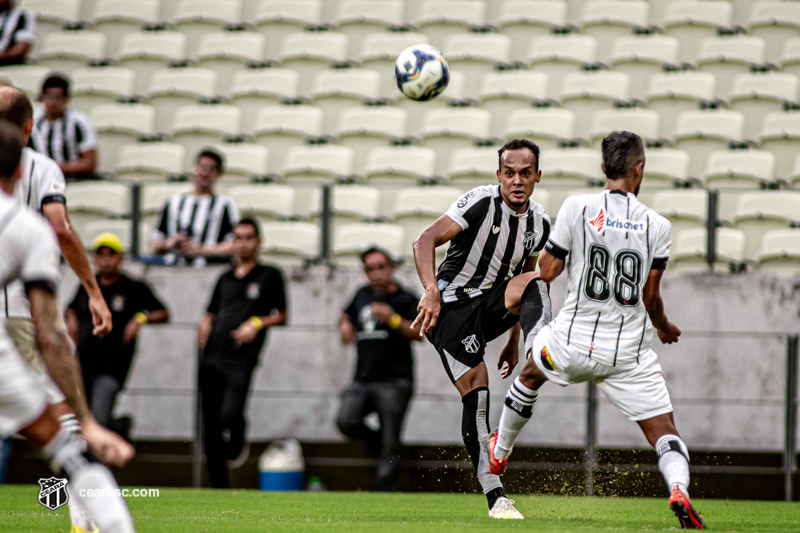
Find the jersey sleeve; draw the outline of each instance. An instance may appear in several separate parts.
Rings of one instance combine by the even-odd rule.
[[[221,222],[218,241],[221,242],[229,242],[233,240],[233,228],[239,221],[241,217],[238,209],[231,199],[227,199]]]
[[[66,204],[66,187],[64,174],[55,162],[49,159],[39,157],[34,164],[42,165],[40,176],[39,189],[39,209],[43,208],[47,203],[59,203]]]
[[[224,278],[224,273],[218,280],[216,284],[210,301],[208,306],[206,310],[208,313],[216,315],[219,311],[221,294],[221,285]]]
[[[26,8],[18,8],[20,12],[18,22],[14,30],[13,39],[12,43],[23,42],[30,44],[34,44],[36,41],[37,30],[36,29],[36,19],[32,12]]]
[[[60,277],[59,267],[60,259],[60,251],[53,231],[49,225],[37,215],[31,214],[26,225],[28,230],[19,234],[24,241],[21,247],[23,251],[22,263],[19,277],[26,287],[32,284],[45,285],[54,291],[58,288]]]
[[[98,135],[95,127],[87,115],[83,113],[76,113],[75,120],[77,126],[78,146],[79,153],[97,149],[98,145]]]
[[[358,290],[354,295],[347,307],[344,309],[343,313],[351,318],[355,321],[357,319],[357,315],[358,311],[356,305],[357,307],[357,302],[358,296],[362,290]]]
[[[168,236],[168,227],[169,209],[170,201],[166,201],[156,220],[152,231],[151,232],[151,239],[154,241],[158,241],[165,240]]]
[[[152,311],[165,310],[165,306],[158,298],[147,283],[140,282],[138,288],[141,301],[141,310],[148,311],[148,312]]]
[[[481,222],[488,211],[488,205],[491,198],[490,194],[478,188],[467,192],[457,199],[448,209],[445,213],[448,217],[455,221],[465,231],[469,226]]]
[[[551,220],[549,216],[546,212],[542,211],[541,216],[541,227],[542,229],[534,246],[529,255],[529,257],[537,257],[547,244],[551,234]]]
[[[671,223],[662,216],[658,216],[654,222],[652,230],[653,245],[653,262],[650,269],[665,270],[670,253],[672,241],[672,232]]]
[[[261,294],[263,308],[265,311],[265,315],[269,314],[274,310],[281,312],[286,310],[287,305],[286,300],[286,293],[284,280],[280,270],[274,269],[270,277],[271,286],[264,289]]]
[[[572,241],[571,225],[575,223],[575,217],[574,200],[571,198],[567,198],[559,211],[559,215],[555,225],[550,234],[545,247],[546,251],[558,259],[565,259],[570,252]]]

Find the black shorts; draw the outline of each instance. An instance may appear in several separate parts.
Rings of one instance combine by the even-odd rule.
[[[463,302],[443,303],[435,328],[425,335],[436,349],[451,380],[455,382],[465,373],[483,361],[486,344],[511,329],[519,320],[519,315],[511,313],[505,308],[504,299],[506,288],[510,280],[504,282],[479,296]]]

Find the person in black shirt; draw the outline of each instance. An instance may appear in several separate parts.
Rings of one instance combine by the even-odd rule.
[[[420,340],[419,327],[412,328],[411,324],[416,315],[417,297],[403,289],[394,279],[395,263],[388,253],[378,248],[370,248],[361,255],[369,284],[359,289],[340,318],[340,334],[343,344],[356,344],[357,362],[354,382],[344,391],[336,425],[344,435],[363,442],[369,451],[380,457],[374,484],[375,491],[393,491],[404,468],[402,443],[400,437],[404,419],[413,390],[413,366],[411,340]],[[380,422],[380,430],[370,429],[364,422],[365,416],[377,411]]]
[[[96,276],[103,296],[111,311],[114,327],[110,333],[102,337],[93,335],[94,323],[86,290],[81,285],[66,312],[66,320],[70,336],[76,344],[89,406],[100,424],[117,432],[125,438],[129,438],[130,419],[113,420],[112,413],[117,394],[123,389],[131,366],[137,339],[141,326],[148,323],[166,323],[169,319],[168,311],[146,283],[131,279],[119,270],[124,256],[124,248],[119,238],[112,233],[103,233],[94,242],[94,259],[97,270]]]
[[[251,379],[269,328],[286,324],[286,298],[283,277],[278,269],[256,262],[261,241],[259,228],[253,219],[242,219],[233,228],[233,246],[237,261],[235,266],[221,275],[218,280],[206,313],[201,319],[198,330],[198,346],[201,352],[199,379],[204,427],[204,442],[211,485],[215,488],[228,488],[227,461],[233,467],[242,466],[250,450],[245,440],[245,407]]]

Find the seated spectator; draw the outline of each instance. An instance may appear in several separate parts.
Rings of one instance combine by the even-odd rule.
[[[31,11],[23,7],[15,7],[15,0],[0,0],[0,66],[23,64],[30,49],[36,41],[36,20]]]
[[[193,176],[194,187],[192,192],[175,195],[167,201],[157,219],[152,235],[154,254],[163,255],[163,263],[181,265],[189,263],[195,266],[203,266],[209,262],[224,263],[230,262],[233,255],[233,227],[240,221],[240,213],[230,198],[214,193],[214,186],[223,171],[223,159],[216,151],[204,150],[197,156]]]
[[[34,149],[54,160],[68,179],[85,179],[93,177],[96,168],[98,137],[95,127],[85,113],[72,109],[67,106],[70,97],[68,80],[60,74],[54,74],[47,77],[43,83],[40,98],[45,107],[34,113],[34,124],[31,139]]]
[[[76,344],[89,406],[100,424],[115,431],[125,438],[129,439],[130,418],[114,419],[112,413],[117,395],[123,389],[131,366],[137,339],[141,326],[150,323],[166,323],[169,319],[168,311],[146,283],[134,280],[122,273],[120,269],[124,254],[124,249],[119,237],[110,233],[103,233],[94,242],[94,258],[97,269],[96,276],[105,301],[111,310],[114,327],[110,333],[102,337],[93,335],[94,324],[86,290],[81,286],[66,311],[66,320],[70,336]]]

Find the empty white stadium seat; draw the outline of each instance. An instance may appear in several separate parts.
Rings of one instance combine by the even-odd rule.
[[[153,73],[168,67],[171,62],[181,60],[187,57],[186,37],[182,33],[170,31],[147,31],[127,34],[122,38],[116,60],[119,66],[132,69],[136,72],[135,91],[137,95],[143,95],[149,86]]]
[[[525,61],[531,69],[546,73],[550,79],[548,97],[556,98],[562,90],[564,75],[580,71],[583,65],[595,63],[597,56],[597,39],[588,35],[568,34],[561,36],[543,36],[534,38],[531,42],[530,49]]]
[[[660,116],[656,111],[638,108],[630,109],[615,109],[598,111],[593,117],[589,137],[590,143],[598,149],[604,137],[615,131],[628,131],[636,133],[644,140],[656,140],[658,137]]]
[[[797,154],[800,138],[800,113],[794,112],[785,113],[770,113],[765,116],[759,137],[759,148],[772,152],[775,156],[775,177],[785,179],[791,172],[793,163]]]
[[[543,183],[547,186],[562,186],[581,187],[592,181],[604,180],[601,169],[602,157],[598,150],[586,148],[570,148],[568,149],[546,150],[541,153],[540,169],[543,175]]]
[[[699,52],[702,39],[715,37],[719,27],[730,27],[732,23],[733,8],[731,3],[726,1],[686,0],[672,0],[666,4],[666,13],[661,23],[666,34],[676,38],[680,41],[679,60],[686,63],[693,63]]]
[[[783,181],[787,182],[792,188],[796,189],[800,189],[800,153],[795,158],[794,164],[792,170],[787,175],[783,176]]]
[[[114,178],[118,180],[141,182],[154,181],[165,181],[171,176],[179,175],[189,169],[186,165],[186,151],[182,146],[174,143],[154,142],[134,143],[123,145],[120,149],[116,164],[114,168]]]
[[[84,225],[76,227],[76,231],[79,235],[87,251],[90,250],[95,239],[101,234],[110,232],[118,236],[126,252],[131,252],[131,220],[125,219],[112,219],[110,220],[93,220],[88,222]]]
[[[793,37],[785,40],[784,42],[782,54],[779,61],[779,65],[782,72],[789,73],[796,75],[800,75],[800,37]]]
[[[101,181],[71,183],[66,190],[67,201],[70,209],[70,223],[82,237],[88,223],[101,219],[126,216],[130,214],[131,203],[129,186],[120,183]]]
[[[330,67],[333,63],[346,61],[347,57],[349,42],[347,35],[337,32],[299,32],[287,35],[283,40],[279,57],[281,66],[297,70],[300,75],[298,92],[301,96],[308,95],[310,91],[314,77],[317,73]]]
[[[746,234],[745,258],[755,260],[759,251],[765,234],[773,230],[787,229],[792,225],[800,224],[800,193],[783,191],[761,191],[741,194],[738,198],[736,210],[733,216],[733,226]]]
[[[605,71],[589,71],[568,74],[564,77],[563,86],[559,97],[562,107],[573,111],[576,116],[575,136],[589,139],[592,117],[597,111],[612,109],[618,101],[628,101],[629,95],[630,77],[623,72]]]
[[[229,105],[213,104],[211,105],[191,105],[181,107],[176,111],[172,126],[169,132],[172,141],[182,145],[186,148],[188,158],[192,162],[199,151],[205,147],[222,142],[226,137],[238,134],[241,112],[238,108]]]
[[[156,129],[160,132],[166,132],[173,122],[173,117],[180,106],[196,104],[201,98],[210,98],[216,95],[217,74],[214,70],[191,67],[161,69],[153,73],[146,93],[149,102],[156,110]]]
[[[77,22],[80,18],[80,0],[26,0],[23,6],[31,11],[36,19],[36,31],[37,41],[41,42],[48,34],[58,31],[66,24]],[[36,50],[35,44],[33,49]]]
[[[236,142],[216,144],[211,147],[223,155],[225,183],[230,185],[232,181],[242,181],[246,182],[263,178],[268,172],[269,151],[265,146],[249,143]]]
[[[257,32],[234,31],[226,32],[213,32],[205,34],[200,38],[194,57],[197,66],[214,70],[217,74],[218,83],[217,90],[219,94],[226,94],[235,75],[250,65],[257,65],[262,61],[265,47],[265,37]]]
[[[236,73],[231,83],[228,93],[231,103],[242,109],[242,119],[241,130],[245,133],[252,133],[258,111],[265,106],[277,106],[285,99],[297,98],[297,88],[299,81],[299,74],[293,70],[276,68],[262,68],[260,69],[247,69]]]
[[[404,231],[401,226],[393,224],[357,223],[343,225],[338,228],[333,239],[333,261],[339,265],[361,265],[360,254],[371,246],[378,246],[386,250],[395,257],[401,257],[410,253],[403,249],[405,238]]]
[[[371,186],[349,184],[347,185],[338,185],[331,188],[329,220],[331,232],[334,236],[338,228],[344,225],[353,223],[374,221],[380,214],[379,207],[381,200],[381,190]],[[322,215],[323,210],[321,188],[316,188],[311,191],[308,214],[312,221],[317,221]]]
[[[603,62],[607,61],[611,48],[612,41],[618,37],[631,34],[636,27],[646,27],[648,22],[649,6],[648,2],[637,0],[587,0],[583,4],[579,25],[583,34],[593,36],[598,40],[597,59]]]
[[[520,61],[525,59],[532,38],[545,35],[549,35],[553,27],[565,26],[567,22],[567,2],[563,0],[506,0],[501,4],[498,20],[498,26],[501,32],[509,36],[512,40],[511,60]]]
[[[377,99],[380,94],[380,75],[372,70],[351,68],[322,70],[315,75],[312,85],[311,94],[312,103],[324,111],[323,134],[333,134],[339,123],[340,116],[345,110],[355,107],[359,107],[368,101]]]
[[[673,138],[677,118],[681,112],[686,111],[697,110],[703,101],[710,101],[714,99],[714,89],[716,80],[713,74],[693,71],[680,71],[682,72],[655,74],[650,79],[646,99],[647,106],[661,114],[660,138]]]
[[[171,22],[175,30],[186,35],[189,55],[193,55],[203,35],[207,33],[223,30],[227,25],[241,23],[242,0],[177,0],[174,13]]]
[[[295,189],[290,186],[277,184],[261,184],[259,185],[246,185],[234,187],[228,190],[228,195],[243,215],[256,217],[262,223],[291,217],[295,214],[294,210],[296,195]]]
[[[50,72],[49,68],[36,65],[16,65],[14,66],[0,67],[0,78],[3,78],[16,87],[24,91],[32,101],[36,100],[40,94],[42,83]]]
[[[186,181],[181,183],[147,183],[143,188],[141,200],[140,209],[145,218],[151,225],[168,200],[174,195],[186,193],[192,191],[192,185]]]
[[[375,149],[387,146],[394,139],[405,137],[408,118],[408,113],[402,108],[382,106],[366,106],[347,109],[341,115],[336,134],[338,144],[352,148],[354,152],[355,159],[353,168],[355,173],[361,175],[365,167],[369,153]]]
[[[70,90],[70,105],[89,114],[95,106],[103,104],[113,103],[120,97],[134,97],[135,72],[127,68],[119,67],[94,67],[78,69],[72,73],[72,84]]]
[[[725,150],[713,152],[709,155],[703,177],[704,184],[709,187],[742,188],[760,188],[770,184],[774,181],[775,156],[770,152],[759,150]]]
[[[112,171],[115,167],[119,152],[124,145],[137,141],[140,136],[155,134],[155,109],[151,106],[143,104],[107,104],[94,107],[91,114],[91,119],[98,133],[98,171]]]
[[[764,64],[765,57],[765,41],[759,37],[749,36],[738,36],[734,37],[719,37],[702,39],[695,63],[698,70],[714,74],[716,78],[715,89],[715,97],[724,98],[730,90],[733,78],[737,75],[749,73],[752,65]]]
[[[364,39],[369,34],[386,30],[393,25],[397,25],[403,20],[405,7],[403,0],[384,0],[377,2],[370,0],[340,0],[338,7],[335,22],[337,29],[348,36],[350,43],[349,57],[353,58],[357,57]]]
[[[421,178],[429,178],[435,175],[436,152],[431,149],[418,146],[400,146],[373,149],[369,154],[363,173],[368,183],[383,184],[393,184],[398,186],[413,185]]]
[[[320,241],[320,230],[317,224],[306,222],[277,222],[262,223],[262,233],[261,258],[268,262],[277,264],[281,266],[295,268],[303,266],[308,262],[319,255]]]
[[[796,102],[798,95],[798,78],[794,74],[771,72],[760,74],[744,74],[736,76],[733,80],[731,91],[727,98],[730,109],[742,112],[745,117],[744,139],[755,140],[761,131],[763,117],[770,112],[781,112],[785,102]]]
[[[706,190],[698,189],[680,189],[654,192],[649,206],[655,211],[669,220],[672,226],[673,238],[683,231],[689,229],[705,229],[708,212],[708,194]]]
[[[255,142],[266,146],[269,150],[271,155],[269,165],[269,172],[278,172],[282,167],[289,148],[304,145],[308,137],[317,137],[322,135],[323,113],[321,109],[311,106],[304,106],[292,105],[290,106],[272,106],[261,109],[256,116],[253,131]]]
[[[783,43],[787,38],[796,37],[800,32],[800,4],[793,2],[770,0],[754,1],[751,6],[750,17],[747,25],[749,34],[755,36],[763,38],[766,44],[765,57],[767,61],[777,64],[783,49]]]
[[[709,154],[715,151],[727,150],[731,141],[741,141],[744,127],[744,117],[740,112],[724,110],[700,110],[682,112],[678,117],[673,138],[675,147],[686,151],[690,155],[689,170],[689,177],[699,178],[706,169],[706,162]]]
[[[409,121],[408,132],[412,135],[418,136],[421,132],[424,119],[426,115],[435,109],[448,109],[454,105],[459,106],[465,102],[465,76],[460,72],[450,71],[450,81],[444,92],[432,100],[422,101],[418,101],[407,97],[397,89],[394,94],[396,105],[406,110],[409,114]]]
[[[404,242],[402,248],[404,255],[413,257],[413,242],[426,228],[442,215],[461,194],[461,190],[455,187],[433,186],[419,187],[405,188],[398,191],[395,196],[395,203],[392,209],[392,218],[394,222],[402,227],[404,231]],[[437,256],[443,256],[447,247],[443,246],[437,248]]]
[[[609,60],[610,67],[615,71],[624,72],[630,76],[631,82],[629,93],[632,98],[644,100],[648,85],[648,80],[654,75],[661,73],[665,66],[675,65],[678,61],[679,40],[673,37],[660,35],[649,35],[647,36],[627,36],[616,38],[612,44]]]
[[[547,108],[534,108],[520,109],[509,114],[503,137],[507,139],[516,138],[527,138],[539,145],[541,149],[545,150],[558,148],[561,142],[573,139],[576,119],[573,111],[561,108],[549,107]]]
[[[758,268],[760,272],[800,272],[800,228],[794,228],[769,231],[763,236],[761,248],[757,256]]]
[[[549,77],[545,73],[522,70],[513,70],[486,74],[482,81],[479,96],[481,106],[492,113],[492,122],[491,135],[500,137],[507,125],[509,114],[514,112],[521,107],[527,107],[539,101],[543,101],[547,99]]]
[[[701,272],[709,270],[706,260],[707,240],[707,231],[703,229],[687,229],[673,236],[673,244],[667,269],[674,270]],[[743,232],[730,228],[717,228],[716,233],[716,258],[714,269],[720,272],[729,272],[731,267],[735,268],[744,261],[745,236]]]
[[[93,13],[90,21],[94,30],[101,32],[106,36],[106,51],[108,55],[113,57],[119,50],[121,42],[125,35],[136,32],[144,25],[158,22],[160,17],[159,11],[161,2],[157,0],[96,0]]]
[[[336,179],[351,176],[354,156],[353,152],[348,146],[322,145],[320,146],[298,146],[289,149],[282,167],[281,173],[285,180],[302,184],[312,184],[333,183]]]
[[[486,4],[481,0],[426,0],[420,5],[416,25],[421,32],[427,35],[430,39],[431,44],[441,49],[450,35],[467,31],[470,26],[479,26],[485,24]]]
[[[497,149],[493,147],[482,147],[480,148],[467,148],[455,150],[446,171],[446,176],[449,183],[463,189],[468,189],[476,186],[497,183],[498,156]]]
[[[423,146],[434,149],[437,153],[437,172],[444,171],[452,153],[459,148],[468,148],[474,145],[475,141],[488,137],[490,133],[491,113],[487,110],[475,108],[448,108],[429,111],[424,117],[420,135]]]
[[[358,56],[359,62],[362,68],[373,70],[381,75],[381,97],[397,98],[399,92],[394,74],[394,66],[398,55],[407,48],[419,44],[426,44],[430,41],[426,35],[414,32],[390,32],[365,35]]]
[[[70,74],[79,68],[86,66],[91,60],[100,60],[105,58],[105,48],[106,38],[103,33],[91,31],[62,31],[51,33],[45,36],[42,45],[38,48],[37,59],[38,64],[63,73]]]
[[[446,56],[451,69],[463,73],[465,77],[465,96],[469,98],[477,98],[481,80],[498,66],[506,65],[510,62],[511,39],[507,36],[501,34],[483,33],[461,33],[449,36],[446,40],[442,51]]]
[[[686,181],[688,177],[689,155],[685,151],[669,148],[655,148],[646,150],[646,160],[644,172],[644,181],[642,187],[648,189],[655,187],[667,187],[682,183]]]
[[[283,40],[289,33],[301,32],[309,25],[319,25],[323,22],[322,14],[323,0],[262,0],[257,4],[252,21],[258,31],[266,37],[266,58],[277,58]]]

